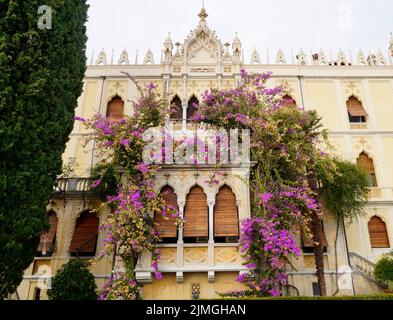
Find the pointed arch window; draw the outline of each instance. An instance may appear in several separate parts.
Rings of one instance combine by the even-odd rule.
[[[368,179],[369,187],[377,187],[377,181],[374,166],[373,161],[366,153],[362,152],[357,159],[357,163],[358,167],[362,169],[367,175]]]
[[[183,118],[183,111],[182,102],[180,98],[176,95],[171,102],[171,106],[172,112],[170,118],[173,120],[182,120]]]
[[[106,116],[112,120],[120,120],[123,118],[124,112],[124,101],[118,96],[116,96],[109,102],[107,108],[107,112]]]
[[[239,227],[238,210],[236,202],[236,197],[232,190],[229,186],[225,185],[226,186],[221,187],[216,196],[216,200],[214,210],[214,232],[215,242],[237,242],[239,235]]]
[[[184,216],[186,221],[184,223],[184,238],[185,242],[207,242],[208,238],[208,212],[207,197],[202,188],[198,186],[196,186],[191,189],[186,198],[186,202]]]
[[[96,252],[97,241],[98,237],[99,219],[96,214],[90,211],[85,211],[77,219],[73,236],[69,249],[70,254],[74,256],[94,256]]]
[[[49,224],[50,224],[50,228],[48,232],[41,235],[39,245],[37,249],[37,256],[52,256],[53,253],[55,249],[56,235],[57,230],[58,220],[56,213],[54,211],[50,211],[48,214]]]
[[[160,236],[164,243],[177,243],[177,233],[176,218],[172,217],[165,217],[160,213],[155,213],[154,220],[159,226]],[[178,213],[179,210],[177,202],[177,196],[173,189],[168,185],[161,190],[160,195],[162,195],[165,200],[167,205],[170,207],[172,206]]]
[[[368,115],[364,108],[362,104],[356,97],[352,96],[347,100],[346,106],[347,104],[347,109],[350,123],[366,123],[366,118]]]
[[[369,220],[368,225],[368,227],[371,245],[372,248],[389,248],[390,246],[387,231],[385,222],[380,218],[376,216],[374,216]]]
[[[190,100],[188,104],[187,113],[187,120],[192,120],[192,119],[196,112],[199,104],[199,101],[194,95]]]
[[[283,106],[290,107],[296,107],[297,105],[296,100],[294,99],[289,95],[284,95],[282,99],[283,101],[281,105]]]

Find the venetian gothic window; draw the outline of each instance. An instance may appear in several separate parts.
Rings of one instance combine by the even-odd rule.
[[[367,175],[368,179],[369,187],[377,187],[377,183],[375,171],[373,161],[366,153],[362,152],[357,159],[357,163],[358,167],[362,169]]]
[[[184,241],[189,243],[198,242],[206,243],[208,240],[208,212],[207,197],[202,188],[198,186],[196,186],[191,189],[186,198],[186,202],[184,214],[185,221],[184,224]]]
[[[283,100],[282,105],[282,106],[291,107],[296,107],[297,105],[295,98],[294,100],[290,95],[286,95],[281,99]]]
[[[366,123],[366,118],[368,115],[364,108],[362,104],[356,97],[352,96],[347,100],[346,106],[347,104],[347,109],[350,123]]]
[[[196,112],[199,104],[199,102],[198,100],[194,95],[190,100],[188,104],[187,113],[187,120],[192,120],[192,119]]]
[[[221,187],[216,196],[216,200],[214,210],[214,232],[215,242],[238,242],[239,232],[239,227],[238,210],[236,202],[236,197],[232,190],[229,186],[225,185],[226,186]]]
[[[368,223],[368,227],[371,245],[372,248],[389,248],[390,246],[385,222],[380,218],[376,216],[373,216]]]
[[[120,120],[123,118],[124,112],[124,101],[118,96],[116,96],[108,103],[106,116],[112,120]]]
[[[96,252],[97,241],[98,237],[99,219],[96,214],[90,211],[85,211],[77,219],[73,236],[69,249],[70,254],[74,256],[94,256]]]
[[[48,213],[49,225],[50,223],[50,228],[48,232],[41,235],[39,245],[37,249],[37,256],[51,256],[53,253],[55,248],[56,236],[57,227],[58,223],[58,219],[56,214],[53,210]]]
[[[160,213],[156,213],[154,217],[154,221],[159,225],[160,236],[164,244],[165,243],[177,243],[177,234],[176,217],[165,217]],[[161,190],[160,195],[162,195],[166,201],[167,204],[170,208],[171,206],[178,212],[179,210],[177,202],[177,195],[171,187],[167,186]]]
[[[183,111],[182,102],[178,96],[176,95],[173,99],[171,103],[171,107],[172,111],[170,118],[173,120],[182,120],[183,118]]]

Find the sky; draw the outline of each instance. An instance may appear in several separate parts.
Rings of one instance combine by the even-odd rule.
[[[387,53],[391,31],[393,33],[393,0],[221,0],[205,0],[205,7],[209,16],[207,20],[209,27],[216,31],[218,37],[223,43],[232,42],[237,32],[244,48],[246,61],[248,63],[254,46],[259,52],[262,60],[266,60],[266,51],[269,50],[270,59],[274,59],[279,46],[288,56],[292,51],[296,54],[302,49],[309,53],[319,51],[322,47],[328,57],[331,50],[335,56],[341,47],[347,54],[352,50],[354,58],[360,47],[366,53],[375,52],[380,48]],[[199,19],[197,15],[200,11],[203,0],[87,0],[90,6],[89,10],[87,55],[89,60],[94,50],[96,58],[99,51],[104,48],[109,59],[114,48],[116,62],[122,50],[127,47],[132,64],[135,59],[136,51],[139,50],[139,61],[142,61],[150,46],[155,56],[155,61],[159,62],[163,45],[169,31],[173,41],[183,43],[189,32],[197,26]]]

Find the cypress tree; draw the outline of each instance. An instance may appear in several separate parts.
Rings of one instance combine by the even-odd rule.
[[[51,12],[42,12],[52,17],[51,26],[47,18],[43,24],[51,29],[41,28],[38,24],[43,15],[38,10],[42,3],[37,0],[0,0],[0,299],[4,298],[15,291],[22,279],[24,270],[30,265],[34,258],[41,233],[49,229],[46,207],[56,179],[61,172],[63,152],[73,125],[74,111],[77,105],[77,100],[81,93],[86,61],[85,50],[87,38],[85,26],[88,6],[85,0],[46,0],[45,4],[51,8]]]

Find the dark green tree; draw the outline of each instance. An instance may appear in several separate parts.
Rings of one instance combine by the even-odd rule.
[[[71,260],[63,266],[52,280],[52,288],[48,292],[48,296],[50,300],[96,300],[97,298],[95,278],[86,266],[79,260]]]
[[[46,210],[47,203],[57,177],[61,172],[63,152],[73,125],[74,111],[77,105],[77,99],[81,93],[86,62],[85,49],[87,39],[86,35],[87,5],[85,0],[48,0],[44,3],[51,8],[51,12],[38,10],[43,3],[37,0],[0,0],[0,249],[0,300],[13,293],[22,279],[23,273],[33,260],[41,233],[49,228]],[[44,24],[39,27],[40,18]]]

